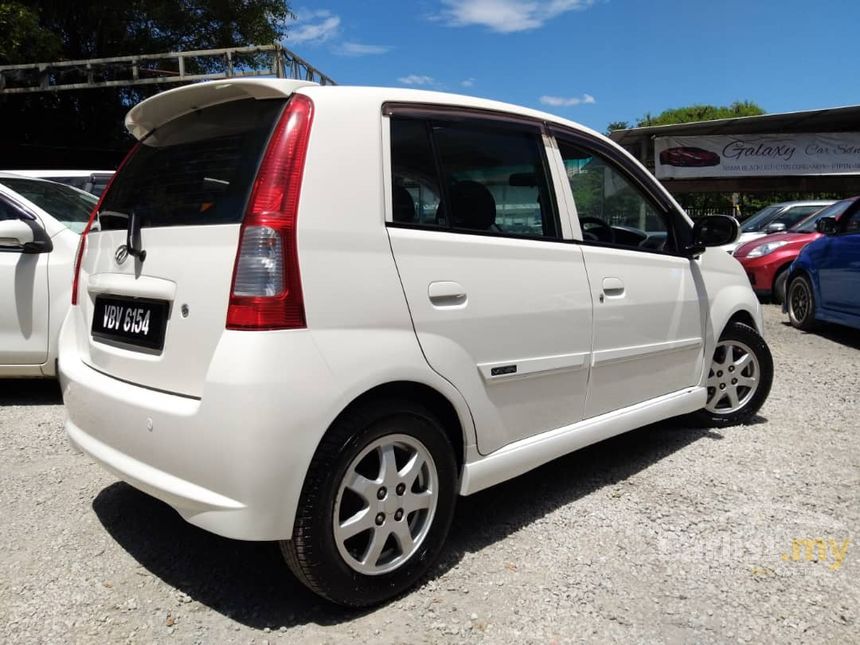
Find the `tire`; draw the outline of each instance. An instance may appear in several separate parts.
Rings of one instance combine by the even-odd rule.
[[[417,583],[424,576],[441,551],[451,523],[456,500],[458,473],[453,448],[439,421],[424,407],[407,401],[385,400],[356,408],[335,421],[318,448],[305,479],[291,540],[279,543],[287,563],[297,578],[315,593],[339,605],[355,608],[377,605],[394,598]],[[394,468],[386,468],[393,460]]]
[[[787,308],[791,325],[800,330],[810,331],[817,325],[814,317],[815,307],[814,294],[809,279],[804,275],[798,275],[792,279],[787,292]]]
[[[773,304],[783,304],[786,296],[786,285],[788,274],[787,267],[778,273],[773,283],[771,299]]]
[[[773,360],[767,344],[754,328],[739,322],[729,322],[717,343],[710,367],[707,382],[708,398],[706,407],[694,415],[698,421],[713,427],[723,427],[747,423],[758,412],[769,394],[773,378]]]

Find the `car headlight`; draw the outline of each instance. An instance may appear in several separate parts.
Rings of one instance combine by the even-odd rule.
[[[752,258],[764,256],[789,243],[786,241],[773,241],[771,242],[765,243],[758,246],[751,250],[747,255],[748,258]]]

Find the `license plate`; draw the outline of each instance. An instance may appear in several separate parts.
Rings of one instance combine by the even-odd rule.
[[[134,298],[125,298],[101,296],[96,298],[92,326],[93,337],[159,350],[163,349],[168,309],[168,303],[164,301]]]

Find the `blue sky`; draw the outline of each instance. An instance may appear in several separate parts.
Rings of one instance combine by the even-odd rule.
[[[696,103],[727,104],[737,100],[753,100],[771,113],[860,103],[858,28],[860,24],[860,3],[856,0],[431,0],[323,0],[318,3],[291,3],[299,19],[291,23],[285,45],[342,84],[418,87],[471,94],[543,109],[603,131],[611,120],[633,121],[645,114]]]

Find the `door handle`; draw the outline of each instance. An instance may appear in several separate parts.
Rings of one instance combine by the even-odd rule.
[[[621,279],[614,277],[605,277],[602,283],[603,294],[608,297],[619,297],[624,295],[625,289],[624,283]]]
[[[430,283],[428,290],[428,296],[432,304],[437,307],[455,307],[464,306],[467,302],[467,295],[463,286],[456,282],[450,281],[440,281]]]

